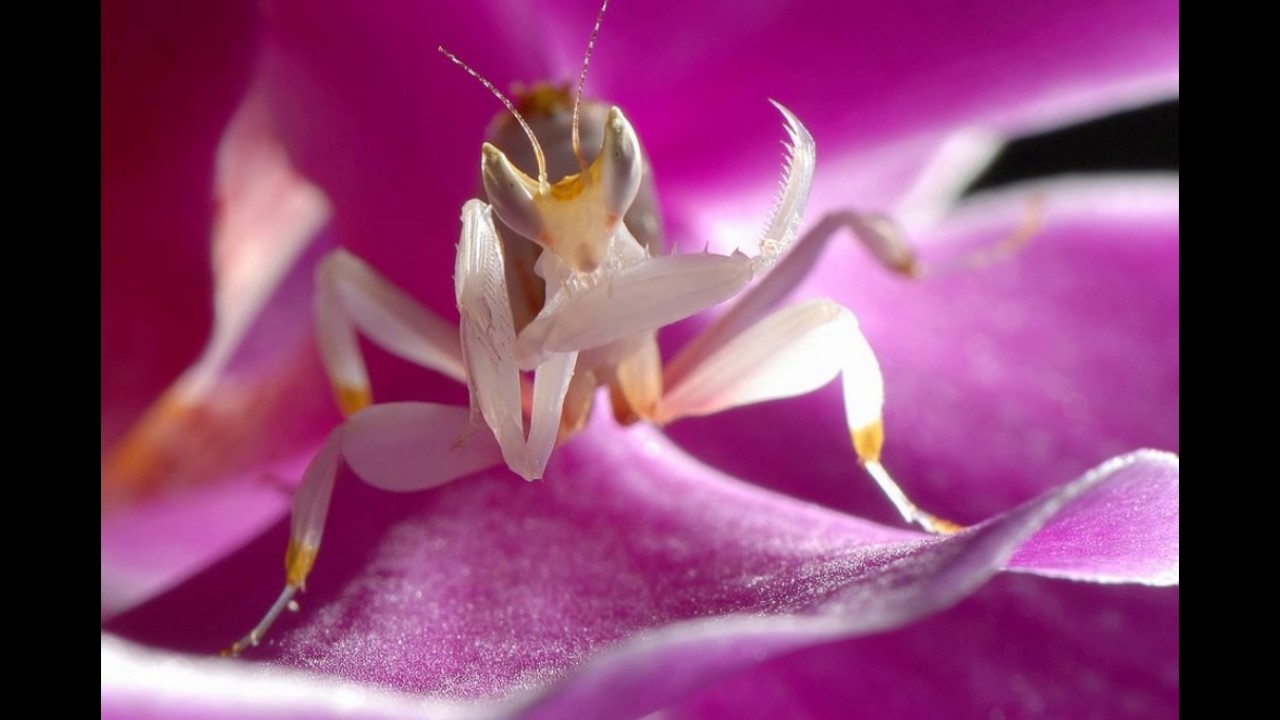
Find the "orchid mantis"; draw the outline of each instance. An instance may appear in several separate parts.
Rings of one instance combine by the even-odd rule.
[[[294,500],[285,589],[257,627],[227,650],[233,654],[257,643],[305,582],[318,553],[332,487],[342,460],[373,486],[396,491],[428,489],[501,462],[528,481],[541,478],[554,448],[584,426],[598,390],[606,387],[617,421],[664,423],[812,391],[840,376],[846,419],[856,457],[906,519],[932,532],[953,532],[957,526],[917,509],[881,465],[883,386],[877,361],[851,312],[833,301],[814,299],[774,311],[779,300],[805,277],[827,242],[846,229],[886,265],[906,275],[916,272],[915,256],[892,224],[883,218],[847,211],[828,215],[802,235],[798,234],[814,170],[815,142],[797,117],[777,102],[789,138],[780,194],[755,254],[665,254],[654,189],[638,136],[620,108],[581,101],[586,61],[575,93],[541,84],[512,103],[467,66],[510,110],[495,121],[480,155],[484,197],[465,203],[454,277],[461,326],[457,329],[424,309],[358,258],[340,249],[319,266],[314,310],[320,350],[339,405],[348,419],[332,432],[306,471]],[[427,403],[374,404],[356,332],[390,352],[467,384],[470,409]],[[663,367],[657,346],[656,330],[737,296],[736,303]]]

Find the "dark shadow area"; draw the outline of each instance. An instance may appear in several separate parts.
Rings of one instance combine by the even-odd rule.
[[[988,169],[970,186],[969,193],[1012,183],[1024,179],[1070,173],[1121,171],[1178,171],[1179,102],[1175,100],[1110,116],[1061,130],[1021,139],[1009,144]]]

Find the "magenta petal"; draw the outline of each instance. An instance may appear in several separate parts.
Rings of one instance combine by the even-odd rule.
[[[1179,707],[1179,618],[1177,590],[1067,583],[1026,576],[1002,575],[952,609],[893,632],[814,646],[775,659],[711,686],[666,711],[663,717],[747,720],[792,717],[839,719],[866,716],[892,720],[932,717],[1084,718],[1177,718]]]
[[[1018,550],[1005,568],[1047,576],[1099,582],[1135,582],[1156,585],[1177,585],[1179,578],[1179,462],[1176,455],[1147,451],[1115,459],[1090,473],[1114,476],[1102,488],[1091,491],[1076,499],[1068,509],[1057,515],[1029,541]]]
[[[310,582],[301,615],[284,619],[274,639],[255,651],[256,656],[358,681],[451,699],[503,696],[544,685],[590,657],[593,651],[647,629],[669,627],[587,665],[552,697],[547,708],[628,715],[674,700],[681,694],[777,652],[825,639],[888,629],[953,603],[996,571],[1027,535],[1091,488],[1113,481],[1116,474],[1097,473],[981,527],[943,541],[878,527],[725,480],[684,459],[651,430],[620,431],[603,421],[561,451],[545,484],[525,485],[503,470],[418,495],[387,495],[348,483],[339,486],[322,560]],[[284,546],[282,526],[171,594],[110,625],[114,631],[161,646],[209,651],[245,628],[275,589],[277,565],[266,561]],[[678,657],[687,670],[665,683],[652,677],[665,657]],[[782,618],[732,619],[744,613]],[[709,614],[729,617],[723,621],[694,620]],[[621,693],[636,683],[644,685],[643,693]]]
[[[778,618],[738,617],[687,623],[660,630],[589,662],[521,718],[550,718],[580,715],[598,717],[639,717],[733,672],[759,663],[763,659],[836,638],[873,633],[935,611],[967,594],[995,568],[986,564],[1017,546],[1019,554],[1062,537],[1062,525],[1103,524],[1118,510],[1128,515],[1130,523],[1120,535],[1160,532],[1170,519],[1168,502],[1150,508],[1133,502],[1139,496],[1173,496],[1172,518],[1176,528],[1177,463],[1164,454],[1140,453],[1106,463],[1084,477],[1016,511],[948,540],[914,547],[905,557],[886,551],[858,581],[838,587],[811,608],[819,614]],[[1059,549],[1053,560],[1088,568],[1125,555],[1106,545],[1118,532],[1095,533],[1096,544],[1075,543]],[[1137,564],[1165,557],[1165,547],[1139,547],[1127,560]],[[1150,574],[1135,574],[1140,582],[1164,581],[1163,567]]]
[[[209,250],[213,215],[213,161],[219,135],[248,83],[257,37],[255,2],[173,3],[123,0],[102,5],[102,254],[101,374],[102,436],[104,450],[196,358],[210,331],[212,292]]]
[[[810,1],[778,3],[612,3],[592,66],[591,88],[628,108],[665,175],[695,175],[705,180],[711,170],[731,167],[760,151],[735,141],[755,134],[770,113],[765,96],[781,101],[802,117],[823,149],[872,148],[901,139],[975,125],[1015,134],[1052,127],[1178,93],[1178,4],[1169,0],[1103,0],[1073,7],[1013,0],[872,2]],[[571,75],[598,3],[582,0],[547,9],[561,71]]]
[[[220,478],[218,483],[142,503],[128,509],[104,515],[101,521],[101,613],[106,618],[140,603],[173,586],[232,551],[276,521],[288,511],[293,485],[310,459],[310,454],[276,465]]]
[[[238,665],[213,659],[183,656],[138,646],[115,637],[103,635],[101,658],[102,671],[101,716],[104,720],[140,720],[178,718],[189,720],[239,719],[278,720],[320,720],[357,717],[363,720],[459,718],[456,707],[416,699],[388,691],[325,679],[319,682],[315,676],[254,666]],[[474,720],[479,714],[470,711],[465,716]]]

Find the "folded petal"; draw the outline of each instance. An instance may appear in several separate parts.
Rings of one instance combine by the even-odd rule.
[[[545,484],[526,485],[502,470],[426,493],[390,496],[345,483],[333,501],[326,552],[311,579],[301,616],[281,620],[279,633],[256,651],[259,659],[446,699],[502,697],[556,680],[601,648],[654,628],[659,634],[624,647],[551,696],[547,707],[641,712],[778,652],[833,638],[889,629],[954,603],[987,579],[1031,533],[1077,500],[1148,465],[1145,456],[1097,472],[972,531],[944,540],[883,528],[738,484],[687,460],[652,429],[621,431],[605,420],[556,456]],[[167,596],[109,624],[114,633],[173,649],[209,651],[236,634],[276,587],[278,564],[267,559],[283,547],[283,525]],[[657,686],[651,676],[675,653],[686,671]],[[648,688],[640,695],[620,696],[618,685]],[[1168,483],[1167,475],[1148,475],[1149,482]]]
[[[329,216],[326,199],[292,168],[272,130],[259,95],[251,94],[240,106],[222,136],[216,154],[216,183],[206,205],[217,210],[208,227],[203,254],[212,261],[214,320],[202,353],[161,393],[123,435],[105,449],[102,472],[102,609],[104,616],[119,611],[201,568],[278,517],[300,464],[297,452],[309,448],[333,425],[336,415],[326,397],[315,389],[323,386],[308,320],[313,269],[318,252],[327,249],[320,230]],[[120,404],[103,399],[104,431]],[[121,369],[112,364],[103,364],[106,375]],[[148,333],[162,333],[164,327],[149,327]],[[154,303],[180,313],[163,300]],[[274,488],[266,477],[278,473]]]
[[[224,126],[247,86],[257,37],[257,15],[255,2],[172,4],[145,0],[124,0],[102,4],[102,244],[101,389],[103,450],[116,440],[197,356],[211,328],[212,296],[209,246],[212,233],[214,150]]]
[[[119,511],[104,514],[101,520],[101,613],[104,619],[134,606],[174,586],[229,553],[280,519],[287,512],[293,488],[310,458],[310,453],[281,462],[261,465],[250,470],[218,477],[218,482],[151,499]]]
[[[1103,488],[1091,490],[1073,502],[1070,509],[1056,516],[1030,541],[1019,548],[1006,568],[1048,576],[1096,582],[1136,582],[1157,585],[1176,585],[1179,580],[1179,463],[1176,455],[1148,451],[1118,458],[1092,472],[1114,477]]]
[[[795,717],[839,719],[855,713],[891,720],[931,717],[1095,717],[1142,718],[1178,717],[1180,705],[1179,612],[1177,591],[1130,586],[1103,586],[1060,582],[1033,577],[1002,575],[952,609],[893,632],[809,647],[773,660],[708,687],[664,712],[663,717],[705,720]]]
[[[473,719],[480,717],[473,707],[463,714],[456,705],[435,703],[352,683],[336,684],[331,678],[319,682],[315,676],[298,672],[235,664],[210,658],[189,657],[143,647],[105,634],[101,644],[102,687],[101,718],[127,720],[152,717],[217,718],[257,718],[321,720],[328,718],[420,718],[436,719],[465,717]]]

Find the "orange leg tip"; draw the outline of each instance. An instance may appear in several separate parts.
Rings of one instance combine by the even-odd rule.
[[[851,437],[854,448],[861,462],[865,463],[872,462],[879,462],[880,455],[884,440],[884,430],[882,422],[878,420],[876,422],[851,430]]]
[[[910,250],[908,256],[890,266],[891,270],[901,275],[910,279],[919,279],[923,274],[923,269],[918,257]]]
[[[286,584],[301,589],[304,585],[307,576],[314,566],[318,553],[318,548],[308,546],[296,540],[291,539],[286,553],[285,564]]]
[[[953,535],[965,529],[965,526],[945,519],[930,515],[927,517],[928,529],[932,532],[939,535]]]
[[[372,398],[371,391],[367,388],[360,388],[338,385],[334,385],[335,399],[344,417],[348,417],[372,405]]]

